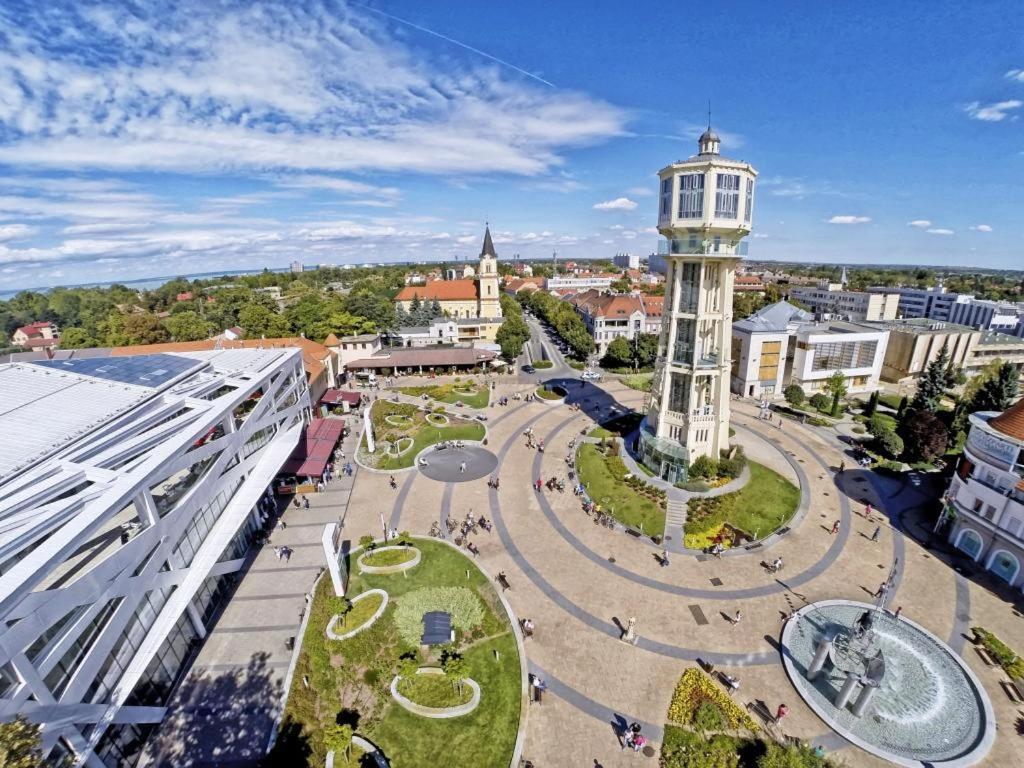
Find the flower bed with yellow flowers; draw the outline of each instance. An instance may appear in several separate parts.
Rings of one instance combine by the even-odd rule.
[[[758,732],[758,726],[745,710],[738,705],[699,668],[688,668],[683,673],[674,691],[668,711],[668,720],[672,723],[689,726],[693,720],[694,714],[703,702],[709,702],[718,709],[729,728],[734,730],[745,729],[751,732]]]

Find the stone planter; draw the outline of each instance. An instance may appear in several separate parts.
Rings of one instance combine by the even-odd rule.
[[[472,712],[479,704],[481,696],[480,685],[469,677],[462,681],[472,689],[472,695],[470,701],[464,704],[453,707],[443,708],[426,707],[413,702],[398,692],[397,688],[400,677],[396,675],[392,681],[390,688],[391,694],[395,701],[405,709],[415,714],[432,719],[443,719],[459,717]],[[442,669],[434,667],[426,667],[417,670],[416,675],[430,674],[439,675],[445,674]]]
[[[387,574],[401,572],[412,568],[419,564],[422,558],[422,552],[417,548],[409,546],[383,546],[364,552],[357,558],[357,564],[361,573],[370,574]],[[405,562],[390,566],[375,566],[364,564],[364,558],[374,552],[389,551],[396,551],[394,550],[412,551],[414,554],[412,558]]]
[[[339,614],[332,617],[325,630],[328,637],[333,640],[346,640],[369,628],[382,616],[388,605],[389,599],[387,592],[381,589],[371,589],[352,598],[350,602],[354,605],[363,599],[372,595],[382,596],[381,604],[369,620],[358,627],[346,632],[338,633],[334,631],[337,622],[343,617]]]

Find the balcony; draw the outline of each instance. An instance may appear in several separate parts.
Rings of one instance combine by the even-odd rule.
[[[733,256],[746,256],[748,252],[748,244],[745,240],[737,243],[722,241],[703,240],[687,238],[676,238],[658,241],[658,254],[663,255],[698,255],[717,254]]]

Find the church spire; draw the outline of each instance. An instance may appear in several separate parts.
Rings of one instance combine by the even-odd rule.
[[[489,256],[496,259],[497,256],[489,229],[489,223],[485,227],[485,232],[482,249],[479,257]]]

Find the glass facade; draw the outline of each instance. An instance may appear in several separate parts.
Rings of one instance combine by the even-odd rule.
[[[672,180],[670,178],[662,180],[661,185],[661,196],[660,217],[667,217],[670,215],[671,207],[671,200]]]
[[[738,218],[740,181],[740,176],[736,174],[717,173],[715,218],[732,219]]]
[[[744,222],[749,224],[751,222],[752,214],[752,201],[754,182],[752,179],[746,179],[746,187],[744,213]]]
[[[849,341],[847,342],[831,342],[810,345],[813,352],[812,365],[812,371],[832,371],[842,369],[871,367],[877,351],[877,341]]]
[[[700,274],[701,268],[699,262],[687,261],[681,264],[678,269],[678,306],[676,311],[686,313],[693,313],[697,312],[700,290]]]
[[[701,172],[700,173],[679,175],[679,200],[678,217],[689,219],[701,218],[703,214],[704,188],[704,176]]]

